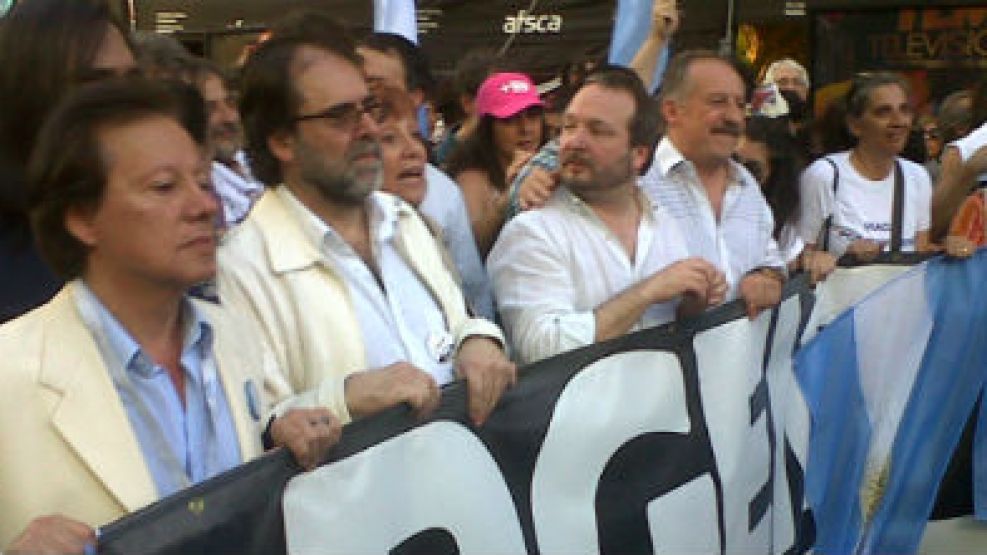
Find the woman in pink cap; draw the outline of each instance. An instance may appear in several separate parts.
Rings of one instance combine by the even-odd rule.
[[[476,112],[481,118],[476,130],[450,154],[446,169],[462,188],[479,250],[484,259],[494,242],[504,222],[509,201],[508,186],[521,165],[542,146],[546,137],[543,105],[534,84],[528,76],[520,73],[496,73],[487,78],[479,89],[475,101]]]

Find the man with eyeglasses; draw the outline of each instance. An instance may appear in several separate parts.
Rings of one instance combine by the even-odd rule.
[[[406,402],[422,417],[438,406],[439,386],[460,377],[467,381],[470,418],[478,425],[485,421],[504,391],[515,380],[516,370],[503,353],[503,335],[493,323],[468,316],[462,292],[450,273],[435,239],[412,207],[396,197],[377,190],[381,181],[381,156],[377,138],[379,105],[369,92],[352,42],[339,26],[331,32],[277,32],[250,57],[243,72],[241,108],[253,171],[269,187],[245,221],[229,235],[220,257],[219,294],[223,303],[258,323],[284,371],[276,398],[299,392],[301,399],[329,407],[346,422]]]

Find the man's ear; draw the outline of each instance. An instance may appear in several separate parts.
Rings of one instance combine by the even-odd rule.
[[[64,225],[69,234],[73,236],[78,241],[90,248],[94,248],[98,242],[98,235],[94,222],[97,209],[92,207],[84,207],[74,206],[67,210],[64,217]]]
[[[294,160],[294,155],[295,138],[293,133],[286,130],[282,130],[274,133],[267,138],[267,145],[273,156],[282,163],[287,163]]]
[[[660,101],[660,109],[662,117],[667,126],[678,120],[679,110],[678,104],[675,100],[667,98]]]
[[[641,175],[641,171],[644,167],[649,158],[652,153],[653,149],[645,146],[633,146],[631,149],[631,162],[636,175]]]
[[[416,109],[425,101],[425,94],[424,90],[420,88],[416,88],[408,93]]]
[[[845,125],[851,136],[859,139],[859,122],[854,116],[848,115],[845,118]]]

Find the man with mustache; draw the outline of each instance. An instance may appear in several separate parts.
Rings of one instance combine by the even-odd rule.
[[[727,298],[744,298],[749,318],[754,318],[761,310],[778,304],[785,277],[784,263],[772,234],[774,228],[772,213],[756,181],[743,166],[732,160],[744,128],[746,97],[743,79],[732,61],[713,52],[696,50],[682,52],[672,59],[665,74],[659,107],[666,124],[666,135],[656,148],[654,165],[640,181],[644,190],[676,220],[685,233],[685,246],[689,255],[703,258],[724,272],[730,288]]]
[[[382,166],[378,137],[379,103],[369,92],[354,45],[342,27],[311,29],[305,25],[313,18],[296,16],[297,25],[282,24],[251,56],[243,71],[241,108],[247,136],[247,149],[255,174],[269,187],[244,222],[230,233],[220,256],[219,295],[223,303],[258,323],[285,373],[281,378],[279,397],[299,392],[301,398],[332,409],[345,422],[406,402],[422,417],[438,405],[440,385],[461,377],[467,381],[470,415],[475,424],[483,423],[505,390],[515,379],[515,366],[504,356],[502,333],[493,323],[468,316],[462,293],[446,266],[435,239],[411,205],[380,190]]]
[[[195,59],[192,64],[192,81],[204,99],[208,120],[208,138],[213,157],[211,177],[217,195],[222,203],[224,224],[228,226],[238,223],[245,218],[255,200],[263,191],[263,185],[254,178],[249,169],[243,148],[243,132],[236,101],[220,68],[211,61],[204,59]]]
[[[564,115],[560,143],[560,185],[543,208],[522,213],[505,226],[487,261],[506,329],[521,360],[528,362],[674,319],[676,311],[692,313],[721,302],[726,291],[725,276],[710,263],[699,258],[689,258],[679,227],[637,187],[636,176],[646,168],[657,132],[657,111],[638,77],[629,69],[610,67],[591,74],[573,98]]]

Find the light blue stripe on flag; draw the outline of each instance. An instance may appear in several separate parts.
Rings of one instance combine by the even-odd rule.
[[[797,376],[812,418],[809,452],[805,481],[805,494],[816,519],[817,552],[827,554],[845,554],[853,551],[860,533],[862,518],[858,495],[870,442],[871,430],[858,374],[856,349],[846,347],[855,345],[854,320],[850,312],[835,320],[811,342],[800,350],[795,363]]]
[[[927,265],[927,295],[935,323],[927,345],[925,355],[894,444],[888,481],[884,497],[867,534],[861,552],[866,554],[911,553],[917,550],[941,480],[987,376],[987,254],[982,252],[968,262],[935,260]],[[977,441],[976,452],[983,449],[982,442]]]
[[[644,41],[650,31],[652,6],[653,0],[618,0],[617,9],[611,40],[609,54],[609,62],[617,65],[628,66]],[[666,45],[658,60],[650,89],[652,93],[660,85],[664,71],[667,66],[669,57],[669,45]]]
[[[416,12],[415,8],[415,0],[374,0],[374,31],[394,33],[405,37],[414,43],[418,45]]]
[[[813,419],[806,476],[806,494],[817,521],[817,553],[844,554],[914,553],[918,548],[940,482],[987,374],[987,251],[965,262],[936,259],[911,271],[878,290],[828,326],[797,354],[796,371]],[[884,494],[872,508],[874,517],[865,523],[861,499],[875,492]],[[976,438],[975,477],[983,477],[983,437]],[[875,479],[881,468],[887,469],[880,481]],[[978,506],[984,501],[980,490]]]

